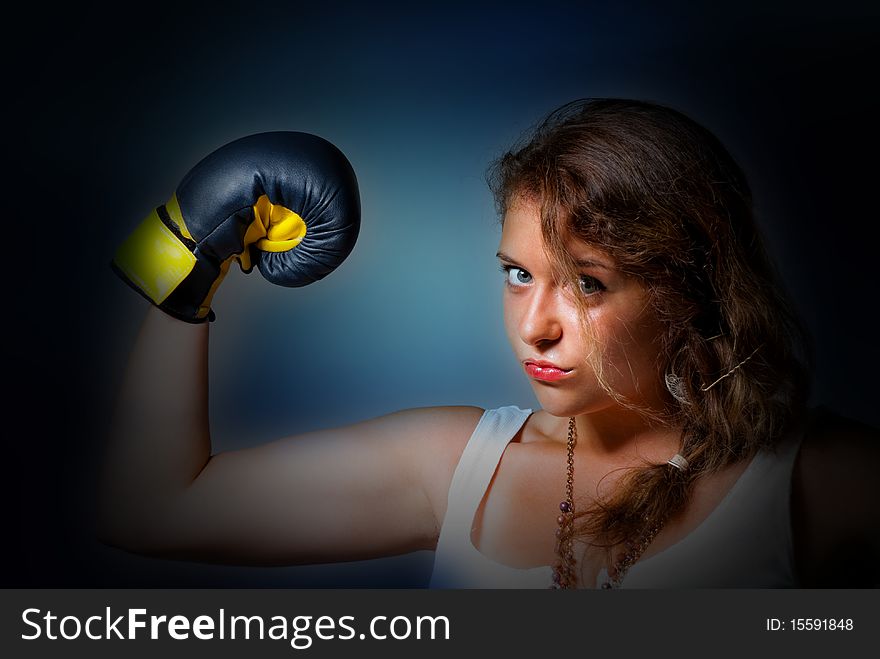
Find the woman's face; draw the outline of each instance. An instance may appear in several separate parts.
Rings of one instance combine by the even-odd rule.
[[[570,293],[554,282],[550,263],[545,255],[538,204],[521,198],[511,204],[505,216],[498,256],[506,273],[503,293],[506,330],[514,352],[529,379],[542,408],[554,416],[563,417],[610,410],[618,405],[600,386],[594,370],[587,360],[598,348],[601,355],[605,379],[613,389],[631,402],[657,409],[662,403],[663,394],[656,363],[660,326],[647,307],[645,287],[635,279],[619,272],[608,255],[578,240],[572,240],[568,246],[570,254],[580,263],[576,294],[584,301],[592,336],[582,332],[578,309]]]

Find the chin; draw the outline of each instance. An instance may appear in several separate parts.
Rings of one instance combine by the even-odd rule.
[[[573,396],[572,392],[559,389],[551,390],[547,387],[542,385],[533,386],[533,390],[542,410],[555,417],[565,418],[590,413],[607,405],[607,396],[603,396],[601,401],[596,397],[584,397],[581,391],[581,396]]]

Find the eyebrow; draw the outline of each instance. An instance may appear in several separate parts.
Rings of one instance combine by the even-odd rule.
[[[577,259],[573,262],[579,267],[593,267],[611,271],[614,269],[610,265],[592,260],[586,259]],[[517,261],[505,253],[499,250],[496,254],[496,257],[513,264],[517,264]]]

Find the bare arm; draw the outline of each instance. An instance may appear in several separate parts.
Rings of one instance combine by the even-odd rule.
[[[121,387],[106,457],[102,491],[102,535],[106,542],[137,552],[220,562],[256,564],[290,564],[353,560],[434,548],[452,471],[483,410],[472,407],[445,407],[408,410],[340,428],[304,434],[252,448],[211,455],[207,386],[208,326],[180,322],[151,307],[138,338]]]

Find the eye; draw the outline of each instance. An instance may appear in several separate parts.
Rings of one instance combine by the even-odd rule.
[[[581,291],[586,295],[592,295],[605,290],[605,286],[596,278],[588,275],[581,275],[579,279],[580,287]]]
[[[500,270],[506,274],[507,284],[513,287],[521,287],[529,284],[532,280],[532,276],[526,271],[518,267],[507,265],[502,265]]]

